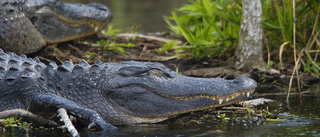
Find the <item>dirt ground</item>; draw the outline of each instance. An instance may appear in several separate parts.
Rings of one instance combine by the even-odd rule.
[[[162,47],[163,42],[139,37],[128,39],[128,37],[109,37],[101,34],[97,34],[92,36],[68,42],[57,44],[49,45],[38,52],[27,56],[32,57],[37,57],[45,63],[52,61],[54,61],[59,64],[66,60],[76,63],[83,59],[92,64],[97,60],[100,60],[104,62],[109,62],[118,63],[129,60],[142,61],[147,61],[160,62],[175,71],[178,70],[179,74],[198,77],[220,77],[230,79],[232,79],[240,75],[248,76],[258,81],[259,85],[257,91],[260,89],[265,90],[271,90],[275,91],[286,90],[291,76],[293,66],[292,65],[283,70],[277,72],[279,73],[270,73],[253,70],[250,72],[241,72],[230,69],[226,69],[226,66],[230,65],[228,59],[233,55],[221,56],[213,55],[203,60],[197,60],[184,58],[165,61],[162,59],[175,55],[175,50],[170,50],[164,54],[157,52],[158,49]],[[122,55],[109,50],[104,50],[102,45],[96,43],[100,40],[108,40],[120,43],[132,43],[136,46],[128,48],[124,48],[126,52],[126,55]],[[308,87],[319,83],[319,78],[305,73],[300,73],[299,75],[300,87]],[[172,37],[169,33],[159,36],[163,38],[168,38]],[[296,77],[294,77],[293,83],[293,87],[297,86]],[[93,54],[89,56],[88,52]]]
[[[226,58],[223,57],[213,56],[212,57],[202,61],[191,59],[181,58],[183,59],[176,59],[165,61],[162,59],[175,55],[175,51],[173,50],[168,51],[166,54],[161,54],[155,50],[157,50],[162,47],[162,43],[158,41],[138,37],[133,40],[129,40],[125,37],[107,37],[100,34],[73,41],[57,44],[49,45],[38,52],[27,56],[32,57],[38,57],[42,61],[46,63],[53,61],[60,65],[63,61],[68,60],[76,64],[79,60],[84,59],[89,63],[93,64],[96,60],[100,60],[104,62],[108,62],[119,63],[125,61],[133,60],[138,61],[147,61],[160,62],[164,64],[173,70],[176,70],[178,67],[179,72],[183,74],[187,72],[187,74],[191,70],[195,70],[207,68],[212,68],[226,65]],[[114,40],[119,43],[132,43],[136,46],[129,48],[124,48],[127,54],[123,55],[116,53],[112,51],[102,49],[103,45],[100,45],[96,43],[98,41],[102,39],[105,40]],[[194,76],[207,77],[211,76],[205,76],[195,72]],[[87,53],[88,51],[95,54],[89,57]]]

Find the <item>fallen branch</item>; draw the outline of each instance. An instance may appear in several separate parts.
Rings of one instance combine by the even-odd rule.
[[[273,102],[274,100],[263,98],[257,98],[259,99],[254,99],[241,102],[237,103],[239,104],[244,106],[245,105],[249,105],[247,106],[253,107],[257,106],[262,105],[269,102]]]
[[[59,115],[65,124],[65,125],[70,133],[73,137],[80,137],[78,132],[74,126],[69,118],[65,109],[63,108],[62,108],[58,109],[58,111]]]
[[[11,109],[13,110],[8,110],[0,112],[0,119],[4,118],[15,117],[22,117],[33,123],[36,123],[34,124],[50,127],[55,127],[58,125],[55,122],[48,120],[39,115],[34,114],[26,110],[20,109]]]
[[[154,36],[151,36],[139,34],[123,33],[125,34],[120,34],[116,36],[121,37],[137,37],[144,38],[149,40],[153,40],[165,43],[167,43],[171,41],[172,41],[172,39],[168,39]],[[178,40],[173,44],[180,45],[182,44],[182,41]]]
[[[297,68],[300,61],[301,56],[303,51],[304,51],[304,47],[299,54],[298,57],[297,61],[295,62],[295,66],[292,73],[289,84],[289,86],[287,94],[286,102],[289,103],[289,97],[291,89],[293,78],[295,73],[298,68]],[[300,90],[299,89],[299,94],[301,94]],[[297,73],[297,78],[298,78],[299,77]],[[299,80],[297,79],[298,81],[299,83]]]

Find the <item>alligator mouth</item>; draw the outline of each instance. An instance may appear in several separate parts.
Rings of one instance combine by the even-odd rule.
[[[54,12],[54,16],[58,19],[62,21],[62,22],[71,26],[77,26],[83,24],[87,24],[93,28],[94,32],[98,32],[96,31],[103,29],[107,24],[111,22],[111,19],[107,20],[107,21],[102,23],[97,21],[86,19],[79,20],[75,21],[74,20],[70,20],[59,14],[53,11]]]
[[[118,89],[134,87],[140,87],[141,89],[145,89],[149,91],[158,96],[169,99],[173,100],[182,101],[187,101],[195,99],[206,98],[214,101],[218,101],[218,104],[215,105],[222,105],[222,103],[227,103],[231,100],[233,100],[240,96],[249,98],[251,94],[255,91],[255,87],[254,89],[237,91],[229,95],[223,96],[212,95],[206,94],[193,95],[179,96],[171,96],[163,94],[164,93],[157,92],[157,90],[152,88],[145,85],[138,85],[131,84],[127,85],[124,85],[117,87]],[[205,90],[205,88],[200,88],[200,90]]]
[[[255,89],[247,90],[237,91],[229,95],[221,97],[216,95],[212,95],[204,94],[188,96],[189,95],[180,97],[178,96],[171,96],[163,94],[158,92],[154,89],[144,85],[141,85],[138,87],[146,89],[150,91],[156,95],[165,98],[173,100],[182,101],[187,101],[195,99],[203,98],[207,98],[211,100],[216,100],[218,101],[218,105],[220,105],[224,102],[228,102],[231,100],[235,99],[240,96],[246,97],[249,98],[251,94],[255,91]],[[131,87],[135,87],[138,85],[125,85],[117,88],[126,88]],[[205,90],[204,88],[201,90]]]
[[[184,114],[197,111],[201,111],[213,108],[221,107],[231,105],[239,102],[244,101],[244,98],[249,98],[251,94],[256,90],[254,89],[246,91],[239,91],[227,96],[223,97],[214,96],[210,95],[198,95],[187,97],[175,97],[160,95],[162,96],[173,100],[182,101],[189,101],[199,99],[205,99],[205,98],[209,99],[213,101],[210,105],[199,107],[187,110],[181,111],[180,112],[176,111],[168,112],[167,114],[159,116],[147,117],[136,117],[132,116],[133,118],[141,120],[143,120],[138,123],[154,123],[155,121],[159,122],[169,118],[172,116],[181,115],[179,114]]]
[[[148,91],[153,94],[153,95],[164,99],[168,99],[167,101],[171,100],[172,101],[178,101],[183,104],[183,103],[187,103],[192,102],[197,100],[205,102],[209,102],[211,103],[205,105],[205,106],[190,108],[185,108],[187,109],[179,112],[177,111],[172,111],[165,114],[164,115],[160,114],[157,116],[146,116],[143,118],[153,118],[166,117],[179,114],[186,113],[193,111],[198,111],[207,109],[211,108],[224,106],[236,103],[242,101],[247,98],[249,98],[252,93],[253,93],[255,89],[237,91],[229,95],[223,96],[205,94],[193,95],[177,96],[173,96],[162,94],[164,93],[157,92],[157,90],[152,88],[145,85],[123,85],[116,88],[119,91],[128,89],[132,89],[135,87],[136,90],[144,91]]]
[[[175,97],[163,95],[156,93],[157,94],[163,97],[168,98],[173,100],[186,101],[199,98],[207,98],[213,100],[217,100],[220,106],[223,102],[229,102],[229,100],[232,100],[242,95],[243,96],[245,96],[249,98],[250,96],[254,91],[254,88],[253,90],[243,91],[239,91],[227,96],[223,97],[208,95],[197,95],[193,96],[179,97]]]
[[[54,9],[50,7],[46,6],[48,7],[43,7],[50,11],[51,16],[57,21],[56,24],[58,24],[69,27],[70,31],[66,32],[66,35],[58,37],[59,36],[54,37],[50,36],[44,38],[47,44],[48,43],[57,43],[69,41],[83,37],[86,37],[96,33],[100,31],[106,27],[111,21],[111,15],[109,18],[105,17],[104,19],[92,19],[88,17],[82,17],[74,18],[66,16],[62,13],[58,12]],[[83,30],[81,31],[78,30]]]
[[[154,93],[154,95],[174,101],[178,101],[182,104],[188,103],[190,101],[197,101],[195,100],[202,101],[208,101],[211,103],[204,106],[191,108],[187,108],[184,110],[169,110],[165,113],[158,113],[151,115],[139,115],[128,113],[124,110],[120,111],[121,114],[129,118],[136,123],[156,123],[181,114],[184,114],[196,111],[200,111],[213,108],[225,106],[234,104],[235,103],[242,101],[246,98],[248,98],[254,91],[254,89],[246,91],[238,91],[230,95],[224,97],[220,97],[211,95],[199,95],[180,97],[176,97],[163,95],[152,90],[147,89],[153,93]],[[145,89],[147,88],[144,87],[139,87]],[[152,109],[147,112],[152,112]],[[118,104],[117,107],[115,108],[119,108]],[[124,87],[120,88],[123,89]]]
[[[195,78],[177,75],[169,77],[164,75],[157,77],[154,76],[149,79],[144,76],[137,76],[124,79],[119,81],[115,80],[111,83],[109,83],[110,87],[106,96],[119,112],[135,122],[133,123],[153,123],[170,117],[195,111],[200,111],[208,109],[230,105],[247,99],[254,91],[257,85],[255,81],[252,79],[244,77],[240,77],[233,80],[229,80],[205,78]],[[171,75],[175,74],[173,71]]]
[[[62,23],[68,26],[73,27],[74,30],[77,30],[77,28],[82,27],[85,25],[88,29],[89,27],[92,29],[89,29],[83,33],[74,33],[71,35],[66,36],[60,39],[53,39],[55,40],[46,39],[46,42],[49,43],[57,43],[69,41],[80,38],[89,36],[96,33],[100,31],[108,25],[111,21],[111,19],[106,20],[105,22],[101,22],[93,20],[88,19],[74,20],[67,19],[67,18],[63,16],[58,14],[59,13],[54,12],[54,16]]]

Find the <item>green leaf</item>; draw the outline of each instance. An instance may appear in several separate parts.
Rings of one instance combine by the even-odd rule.
[[[283,27],[277,26],[267,22],[260,22],[265,29],[269,29],[282,30],[286,28]]]
[[[179,28],[175,25],[174,26],[168,18],[167,18],[163,20],[167,23],[169,29],[171,30],[176,34],[180,34]]]
[[[191,32],[181,24],[178,18],[178,17],[174,11],[172,11],[172,14],[175,21],[178,26],[178,27],[182,34],[188,42],[192,44],[192,42],[194,39],[194,38]]]
[[[278,5],[276,0],[274,0],[274,1],[276,8],[276,9],[278,20],[280,27],[280,28],[284,28],[285,27],[283,17],[281,11],[279,7],[279,5]],[[283,38],[283,41],[287,41],[286,35],[284,34],[286,34],[284,29],[281,29],[281,33]]]
[[[109,24],[107,28],[107,30],[102,30],[101,33],[107,36],[112,36],[116,35],[120,32],[122,31],[119,29],[114,29],[112,24]]]
[[[209,0],[202,0],[202,2],[203,6],[206,11],[206,12],[210,19],[213,15],[213,7],[210,2]]]

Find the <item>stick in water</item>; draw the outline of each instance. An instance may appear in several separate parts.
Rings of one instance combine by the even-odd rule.
[[[69,118],[65,109],[64,108],[60,108],[59,110],[58,108],[58,112],[60,116],[65,124],[68,130],[71,134],[73,137],[80,137],[78,132],[74,126]]]

